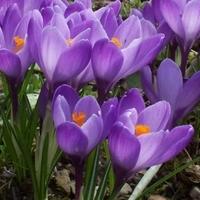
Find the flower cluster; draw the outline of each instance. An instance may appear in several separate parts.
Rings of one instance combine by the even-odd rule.
[[[0,4],[0,70],[5,76],[9,84],[15,115],[17,114],[18,106],[17,96],[29,67],[36,62],[45,79],[40,95],[38,104],[42,122],[46,111],[47,105],[51,104],[51,113],[55,128],[55,136],[58,146],[70,159],[75,167],[83,165],[88,156],[94,149],[105,141],[110,153],[110,158],[116,178],[116,187],[120,186],[137,172],[157,164],[161,164],[171,159],[183,150],[191,140],[195,129],[190,125],[181,125],[177,126],[177,122],[187,115],[200,100],[200,72],[194,73],[191,77],[187,76],[187,67],[188,55],[194,44],[200,35],[200,0],[181,1],[177,0],[153,0],[146,3],[142,9],[133,9],[129,17],[123,20],[120,14],[121,2],[117,0],[97,10],[92,10],[92,4],[90,0],[76,0],[72,2],[67,2],[60,0],[33,0],[29,1],[23,0],[2,0]],[[145,95],[150,101],[151,105],[146,106],[141,91],[135,88],[130,88],[121,96],[115,97],[111,91],[120,81],[137,72],[140,72],[141,82]],[[90,95],[81,97],[79,92],[89,83],[95,84],[97,98]],[[168,48],[172,51],[168,57],[161,62],[157,69],[155,60],[157,55]],[[176,63],[176,51],[180,51],[182,58],[180,64]]]

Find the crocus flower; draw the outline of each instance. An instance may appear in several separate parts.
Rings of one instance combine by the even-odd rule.
[[[198,103],[200,99],[200,93],[199,89],[200,81],[200,72],[195,73],[192,77],[185,80],[182,76],[181,71],[179,67],[176,63],[169,59],[165,59],[160,65],[157,72],[157,76],[152,78],[152,74],[150,68],[146,67],[142,70],[141,74],[143,87],[147,96],[152,103],[161,100],[165,100],[169,102],[171,106],[172,110],[171,117],[171,123],[174,124],[180,119],[187,115],[194,107]],[[157,85],[153,85],[154,82]]]
[[[109,143],[109,148],[112,162],[114,170],[116,177],[116,187],[120,187],[125,181],[133,175],[140,170],[159,164],[163,163],[169,160],[175,156],[183,150],[189,142],[192,136],[194,131],[192,125],[184,125],[176,127],[171,130],[166,130],[166,127],[170,118],[170,104],[165,101],[160,101],[139,111],[143,107],[144,103],[139,97],[134,107],[129,95],[132,94],[133,91],[128,94],[121,100],[121,104],[119,110],[121,110],[120,114],[116,122],[112,128],[108,139]]]
[[[84,30],[78,33],[72,38],[71,33],[69,29],[67,24],[61,14],[55,14],[51,20],[51,24],[44,27],[44,29],[41,25],[34,21],[30,24],[29,31],[33,33],[30,40],[32,48],[33,55],[35,59],[41,68],[44,74],[51,89],[53,89],[55,85],[64,82],[70,83],[80,72],[84,70],[90,60],[91,49],[91,45],[89,41],[85,38],[89,30]]]
[[[66,85],[61,85],[63,86],[58,87],[54,95],[52,106],[53,113],[53,117],[56,128],[56,136],[58,145],[63,151],[65,153],[70,157],[72,161],[76,162],[77,164],[85,160],[85,158],[97,144],[101,141],[102,135],[103,124],[101,116],[100,107],[97,102],[95,98],[91,96],[86,96],[79,99],[77,94],[71,87]]]
[[[176,35],[181,51],[182,59],[181,64],[182,74],[185,75],[186,67],[187,63],[187,59],[189,52],[192,47],[193,43],[199,38],[200,34],[200,1],[198,0],[187,0],[182,1],[178,0],[161,0],[160,6],[162,14],[165,20]]]
[[[163,34],[157,34],[155,27],[151,23],[144,19],[140,20],[137,16],[131,16],[121,23],[111,38],[104,39],[97,41],[93,49],[92,54],[92,65],[95,77],[98,87],[100,91],[107,92],[109,88],[122,78],[132,74],[140,69],[148,63],[151,62],[161,49],[162,43],[164,36]]]
[[[7,79],[12,80],[12,84],[17,84],[21,82],[23,78],[25,73],[30,65],[33,61],[31,54],[30,56],[29,44],[27,41],[27,36],[28,38],[27,31],[29,22],[32,17],[34,18],[40,13],[36,10],[34,10],[27,13],[23,16],[21,16],[19,8],[17,4],[13,4],[7,9],[6,16],[3,21],[2,28],[0,28],[0,56],[2,64],[1,63],[0,70],[9,78]]]
[[[131,14],[140,17],[138,18],[143,18],[150,21],[152,23],[153,23],[159,33],[163,33],[165,36],[164,40],[163,41],[163,47],[170,42],[173,38],[173,32],[164,19],[161,12],[160,6],[161,0],[154,0],[146,2],[145,3],[142,9],[139,10],[139,9],[134,8],[131,13]]]

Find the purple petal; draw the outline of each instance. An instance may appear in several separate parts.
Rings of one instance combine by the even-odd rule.
[[[124,94],[120,101],[119,104],[119,114],[123,113],[125,110],[129,109],[134,108],[136,109],[138,113],[142,111],[145,107],[145,104],[141,94],[138,89],[133,89],[129,90],[125,95]]]
[[[118,117],[117,121],[121,122],[121,124],[122,122],[124,126],[129,129],[130,133],[133,133],[133,135],[135,130],[134,129],[135,125],[137,122],[138,118],[138,114],[135,108],[131,108],[133,109],[129,109],[124,112]]]
[[[198,0],[192,0],[191,2],[190,0],[184,8],[182,19],[183,26],[185,31],[185,36],[187,41],[192,41],[196,38],[199,33],[200,29],[200,11],[199,13],[200,7],[200,1]]]
[[[67,10],[66,8],[64,15],[66,19],[69,15],[70,15],[75,12],[79,12],[83,10],[84,10],[84,8],[83,4],[78,2],[75,2],[67,6]]]
[[[50,7],[45,7],[47,8],[43,8],[41,11],[42,17],[43,17],[44,25],[47,25],[49,23],[53,16],[54,12],[52,8]]]
[[[91,46],[89,42],[87,41],[81,41],[77,43],[66,49],[61,55],[56,66],[55,73],[54,71],[53,80],[56,81],[60,82],[62,81],[71,80],[77,75],[81,72],[83,71],[83,70],[87,65],[90,59],[91,53]]]
[[[180,119],[190,112],[195,105],[199,102],[200,96],[200,92],[199,88],[200,82],[200,72],[196,72],[186,83],[184,83],[183,87],[180,91],[177,99],[175,109],[176,107],[176,117]]]
[[[165,100],[167,101],[171,104],[172,110],[175,108],[175,105],[179,91],[182,88],[183,84],[183,80],[180,68],[178,67],[176,63],[169,59],[165,59],[160,65],[157,72],[157,82],[158,94],[161,100]]]
[[[101,118],[94,114],[81,126],[81,128],[82,130],[86,137],[87,137],[88,141],[87,153],[91,152],[92,149],[101,141],[102,137],[103,126],[103,122]]]
[[[55,92],[53,98],[52,103],[52,107],[54,107],[54,103],[56,99],[59,95],[64,97],[68,103],[70,107],[70,113],[72,113],[74,109],[75,105],[79,99],[78,93],[70,86],[68,85],[62,85],[58,87]]]
[[[144,124],[149,126],[152,132],[154,132],[165,129],[166,126],[169,120],[171,112],[170,105],[168,102],[164,101],[159,101],[159,102],[152,105],[146,108],[139,114],[138,123],[139,124]]]
[[[140,143],[140,152],[138,160],[134,169],[135,172],[140,170],[143,169],[144,169],[153,165],[153,161],[159,152],[162,147],[161,143],[162,144],[163,144],[165,136],[165,132],[163,131],[158,131],[160,132],[156,132],[145,135],[139,136],[138,139]]]
[[[154,24],[156,24],[155,13],[159,11],[159,9],[154,12],[154,10],[152,6],[149,2],[145,2],[142,12],[144,18],[148,20]],[[158,4],[159,1],[158,0],[156,4]]]
[[[140,144],[138,140],[134,135],[130,133],[128,129],[124,127],[121,123],[117,123],[113,128],[111,133],[109,137],[109,150],[111,155],[111,159],[114,166],[114,168],[117,174],[120,170],[126,171],[130,171],[135,165],[137,161],[139,155],[140,149]]]
[[[86,8],[92,8],[92,1],[90,0],[76,0],[76,2],[78,2],[82,3],[85,7]]]
[[[152,102],[150,103],[155,103],[158,99],[157,95],[154,90],[152,78],[152,74],[151,70],[149,66],[144,66],[146,67],[142,68],[140,72],[141,72],[141,78],[142,86],[145,92],[145,93],[150,101]]]
[[[87,138],[83,133],[81,129],[73,123],[69,122],[65,122],[65,123],[59,126],[56,130],[56,135],[58,146],[67,154],[73,157],[73,156],[83,158],[85,155],[86,157],[86,152],[88,144],[88,142]]]
[[[140,20],[142,29],[142,34],[143,38],[147,38],[152,36],[153,35],[157,34],[157,31],[155,27],[150,21],[143,19]]]
[[[110,133],[110,131],[117,118],[117,116],[118,112],[117,114],[118,99],[116,98],[112,98],[108,100],[102,104],[101,108],[102,116],[104,123],[103,139],[105,139]]]
[[[114,9],[109,8],[111,9],[107,9],[103,14],[100,21],[101,21],[101,23],[103,26],[109,38],[113,38],[112,37],[114,34],[118,26],[118,24],[116,16],[113,10]]]
[[[169,132],[167,134],[165,137],[165,139],[162,144],[163,151],[161,148],[160,156],[157,161],[157,162],[160,162],[155,164],[157,164],[165,162],[171,159],[181,152],[188,144],[191,140],[194,133],[194,130],[192,126],[190,125],[181,125],[183,126],[179,126],[173,129]]]
[[[63,15],[59,14],[54,14],[51,20],[51,21],[52,26],[55,26],[60,32],[63,36],[63,37],[67,39],[70,38],[70,31],[68,27],[65,19]]]
[[[57,29],[54,27],[47,26],[43,31],[42,33],[42,37],[40,46],[41,62],[40,66],[46,75],[49,82],[50,81],[51,82],[52,81],[54,72],[56,68],[56,65],[61,55],[66,48],[66,45],[64,39]]]
[[[118,48],[112,43],[104,39],[102,39],[96,43],[93,49],[92,56],[92,65],[94,72],[94,74],[97,80],[104,81],[108,83],[112,83],[113,80],[118,73],[122,65],[123,61],[123,57],[121,52],[119,48]]]
[[[15,54],[5,49],[1,49],[0,52],[0,60],[1,62],[0,67],[0,71],[4,73],[7,76],[16,80],[21,76],[21,63],[19,57]]]
[[[54,99],[52,113],[55,126],[56,127],[57,127],[63,123],[67,121],[71,121],[71,112],[70,107],[68,103],[64,97],[65,96],[58,95],[55,100]]]
[[[161,11],[163,16],[165,20],[173,31],[178,35],[183,38],[184,36],[184,31],[182,22],[181,17],[181,10],[176,3],[172,0],[162,0],[162,3],[160,5]]]
[[[81,98],[77,103],[74,109],[74,113],[75,112],[79,113],[82,112],[86,115],[86,119],[90,118],[90,116],[94,115],[92,114],[100,115],[100,110],[101,110],[99,105],[95,98],[92,96],[85,96]]]
[[[118,27],[118,28],[113,36],[119,39],[123,46],[121,47],[123,48],[127,47],[132,41],[132,40],[140,37],[142,33],[142,29],[141,24],[139,18],[133,15],[129,17]]]
[[[13,35],[16,27],[21,18],[20,10],[19,9],[17,5],[18,4],[13,4],[13,5],[9,7],[6,13],[3,21],[2,30],[3,30],[5,39],[6,45],[8,45],[8,48],[12,48],[11,47],[13,40]]]

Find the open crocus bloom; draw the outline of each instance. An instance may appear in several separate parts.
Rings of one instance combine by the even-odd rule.
[[[38,63],[45,75],[49,84],[52,86],[59,83],[65,82],[69,83],[86,68],[90,60],[91,52],[91,44],[89,40],[90,33],[91,31],[90,27],[82,26],[82,28],[77,28],[75,32],[71,30],[65,18],[61,14],[55,13],[49,23],[49,25],[47,25],[43,28],[41,24],[38,24],[38,21],[32,21],[30,24],[30,33],[33,33],[30,41],[32,49],[32,53],[35,59]]]
[[[166,130],[166,126],[170,117],[170,107],[169,103],[165,101],[161,101],[154,104],[145,108],[138,112],[142,107],[141,107],[144,103],[138,99],[134,107],[131,108],[128,104],[133,105],[131,101],[133,94],[136,95],[135,91],[133,90],[122,99],[119,110],[121,110],[116,123],[112,126],[111,132],[109,136],[109,146],[111,157],[112,162],[116,176],[118,184],[122,183],[124,181],[136,172],[142,169],[155,165],[160,164],[169,160],[175,156],[183,150],[189,142],[192,136],[194,131],[192,125],[184,125],[176,127],[171,130]]]
[[[91,96],[86,96],[79,99],[77,93],[70,87],[66,85],[61,85],[56,91],[54,95],[52,109],[53,107],[53,117],[56,128],[56,136],[58,145],[73,161],[75,160],[79,162],[83,161],[84,159],[97,144],[101,141],[102,135],[103,124],[101,116],[100,108],[95,98]]]
[[[31,57],[29,49],[29,45],[27,41],[27,31],[29,22],[31,18],[37,16],[39,12],[35,10],[28,12],[23,16],[22,17],[19,8],[17,4],[12,4],[7,10],[2,24],[2,28],[0,28],[0,57],[1,61],[0,70],[1,71],[8,77],[14,81],[15,83],[21,81],[26,71],[30,65],[33,61],[32,57]]]
[[[183,44],[185,50],[189,48],[191,48],[191,46],[195,40],[199,37],[200,25],[200,11],[199,13],[200,7],[200,1],[198,0],[161,0],[160,5],[161,11],[164,18],[170,27],[176,34],[180,39]]]
[[[169,59],[165,59],[160,65],[157,72],[157,77],[153,77],[156,80],[152,80],[152,77],[151,69],[148,67],[143,68],[141,72],[142,82],[143,87],[147,96],[152,103],[161,100],[165,100],[169,102],[171,106],[172,110],[171,117],[171,124],[175,124],[177,120],[181,119],[189,113],[199,101],[200,97],[199,84],[200,86],[200,72],[195,73],[192,77],[186,80],[183,79],[180,68],[176,63]],[[153,86],[153,82],[157,84]]]
[[[131,16],[121,23],[118,27],[115,32],[111,37],[97,41],[93,48],[92,55],[92,65],[94,73],[98,86],[103,90],[107,90],[114,84],[121,79],[135,72],[144,66],[152,60],[157,54],[160,50],[162,45],[162,41],[165,35],[161,34],[158,34],[154,26],[149,22],[143,19],[140,20],[137,16]]]

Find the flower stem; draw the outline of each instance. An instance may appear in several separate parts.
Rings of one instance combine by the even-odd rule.
[[[80,164],[75,166],[75,191],[76,189],[75,196],[75,200],[80,200],[81,195],[81,191],[83,180],[83,165],[82,163]]]

